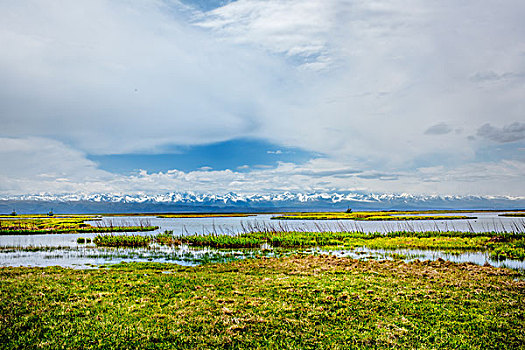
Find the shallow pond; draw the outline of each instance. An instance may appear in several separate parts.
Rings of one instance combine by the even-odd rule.
[[[470,262],[482,265],[487,263],[493,266],[525,270],[525,262],[513,260],[498,261],[491,259],[488,253],[471,251],[456,253],[432,250],[400,249],[391,250],[362,248],[350,249],[324,249],[320,248],[304,249],[232,249],[192,248],[185,246],[176,247],[156,246],[149,248],[115,248],[97,247],[88,244],[75,247],[54,247],[0,248],[0,266],[58,266],[78,268],[90,268],[123,262],[165,262],[191,266],[207,263],[225,262],[240,259],[253,258],[261,256],[276,257],[299,253],[308,254],[326,254],[357,259],[399,259],[407,262],[415,260],[433,260],[442,259],[457,262]]]

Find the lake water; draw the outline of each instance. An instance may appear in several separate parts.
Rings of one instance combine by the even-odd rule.
[[[78,268],[85,268],[128,261],[143,261],[170,262],[185,265],[194,265],[209,262],[218,262],[264,255],[270,256],[296,253],[299,250],[235,250],[195,249],[187,247],[168,247],[156,246],[152,248],[99,248],[91,244],[77,244],[77,237],[94,238],[97,234],[82,234],[72,234],[8,236],[0,236],[0,266],[51,266],[55,265]],[[464,215],[478,218],[467,220],[405,221],[400,222],[376,221],[353,221],[345,220],[325,221],[299,220],[287,221],[271,220],[271,215],[260,215],[249,217],[205,218],[111,217],[104,217],[101,222],[93,222],[94,225],[101,224],[125,225],[136,224],[140,220],[148,220],[152,225],[159,226],[158,230],[150,232],[133,233],[147,235],[170,230],[177,234],[211,233],[232,234],[255,228],[266,229],[273,227],[287,230],[308,231],[340,231],[385,232],[402,230],[417,231],[493,231],[498,232],[515,231],[515,227],[524,227],[524,218],[499,217],[497,213],[468,213]],[[525,270],[525,263],[521,261],[494,261],[484,252],[465,252],[459,255],[436,251],[408,250],[372,250],[363,248],[354,250],[330,251],[319,249],[312,249],[304,252],[310,254],[333,254],[364,259],[373,259],[391,258],[392,254],[405,256],[404,260],[434,260],[440,258],[456,262],[472,262],[478,264],[488,263],[494,266],[502,266]]]

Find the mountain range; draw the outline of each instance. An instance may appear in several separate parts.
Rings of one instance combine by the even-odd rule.
[[[525,197],[497,196],[455,196],[396,194],[381,194],[354,192],[308,193],[296,193],[288,192],[272,194],[239,194],[235,193],[217,194],[208,194],[171,192],[162,194],[117,194],[107,193],[89,194],[85,193],[63,194],[39,194],[8,196],[0,196],[0,213],[11,213],[13,210],[20,214],[26,213],[30,214],[45,213],[52,209],[55,213],[128,213],[134,212],[145,213],[178,212],[252,212],[345,210],[350,207],[355,210],[462,209],[525,209]]]

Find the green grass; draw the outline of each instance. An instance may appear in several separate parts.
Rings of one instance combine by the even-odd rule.
[[[19,235],[30,234],[48,234],[71,233],[92,233],[115,232],[132,232],[151,231],[159,228],[155,226],[141,224],[137,226],[114,226],[111,223],[107,225],[93,226],[84,222],[94,220],[94,217],[86,217],[64,218],[50,217],[48,218],[21,218],[5,220],[0,220],[0,235],[10,235],[15,234]]]
[[[142,232],[153,231],[159,228],[158,226],[124,226],[122,227],[99,227],[77,228],[49,229],[17,229],[5,230],[7,229],[0,230],[0,235],[22,235],[45,234],[54,234],[77,233],[105,233],[128,232]]]
[[[244,349],[262,348],[267,349],[418,348],[467,349],[514,349],[525,348],[525,284],[516,271],[466,264],[454,264],[446,261],[405,263],[398,261],[359,261],[350,259],[319,256],[293,256],[281,259],[250,259],[231,263],[190,268],[164,264],[121,264],[109,269],[77,270],[58,268],[0,268],[0,348],[105,349],[116,348],[169,349],[212,349],[221,348]]]
[[[174,236],[171,231],[164,231],[166,232],[153,235],[97,235],[93,240],[93,244],[94,242],[97,246],[118,247],[145,247],[153,243],[156,243],[164,245],[178,245],[182,243]]]
[[[266,244],[274,248],[292,248],[335,247],[349,249],[364,247],[375,249],[426,249],[456,251],[474,250],[479,251],[489,251],[494,258],[501,259],[525,259],[525,234],[485,232],[395,232],[385,233],[335,232],[253,232],[234,235],[223,235],[215,234],[176,236],[170,230],[163,233],[155,235],[97,235],[92,242],[98,246],[121,247],[146,247],[153,243],[164,245],[176,245],[185,244],[195,247],[232,248],[260,248]]]
[[[15,219],[0,220],[0,230],[36,230],[67,229],[78,229],[92,227],[88,224],[85,221],[97,219],[97,218],[88,217],[66,218],[49,217],[33,218],[17,218]]]
[[[173,236],[174,241],[197,246],[230,247],[247,247],[267,243],[279,247],[326,246],[330,245],[351,246],[355,246],[354,242],[386,242],[390,241],[435,242],[469,240],[473,242],[488,242],[490,238],[497,236],[508,240],[521,239],[525,238],[525,234],[486,232],[467,232],[445,231],[440,232],[434,231],[420,232],[398,231],[386,233],[340,232],[325,232],[279,231],[269,231],[267,232],[249,232],[232,235],[209,234],[197,235],[189,235]],[[250,246],[244,246],[245,243]],[[168,230],[165,234],[169,234]]]
[[[350,249],[358,247],[366,247],[376,249],[396,249],[400,248],[413,249],[469,250],[496,251],[500,258],[525,259],[525,234],[519,233],[473,232],[408,232],[404,231],[385,233],[335,232],[276,232],[250,232],[231,236],[214,234],[179,236],[172,236],[171,244],[185,244],[198,247],[233,248],[254,248],[267,244],[273,247],[290,248],[301,248],[335,246]],[[170,244],[170,241],[166,240],[166,244]],[[169,236],[169,232],[164,234]]]
[[[98,235],[92,240],[97,246],[116,247],[144,247],[149,245],[153,240],[153,236],[133,235]]]
[[[176,239],[170,231],[169,231],[155,235],[98,235],[93,239],[93,244],[94,242],[97,246],[116,247],[145,247],[153,243],[157,243],[165,245],[177,245],[181,243],[180,241]]]
[[[491,257],[498,259],[508,259],[525,260],[525,239],[515,240],[509,242],[505,244],[501,244],[493,247],[493,251],[491,253]]]

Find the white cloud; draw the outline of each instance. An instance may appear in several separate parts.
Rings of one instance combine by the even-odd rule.
[[[402,168],[429,153],[449,153],[455,159],[473,160],[480,143],[472,143],[461,133],[442,133],[448,135],[430,140],[424,135],[429,126],[444,118],[467,134],[474,134],[479,126],[496,118],[509,123],[523,118],[525,87],[517,82],[525,71],[525,41],[525,27],[518,13],[525,13],[525,5],[520,1],[501,2],[489,1],[480,7],[474,0],[460,3],[456,1],[426,2],[400,0],[386,1],[346,1],[298,0],[276,1],[240,0],[197,17],[197,24],[210,29],[225,42],[266,49],[271,54],[285,53],[299,67],[300,75],[291,75],[289,80],[296,83],[291,93],[264,107],[259,134],[281,144],[297,146],[326,154],[341,161],[369,161]],[[500,72],[497,85],[488,85],[472,77],[487,72]],[[312,63],[323,70],[305,69]]]
[[[2,191],[63,191],[65,187],[99,188],[164,190],[173,187],[218,188],[216,183],[250,189],[313,189],[320,187],[384,189],[388,192],[441,190],[451,193],[470,190],[484,192],[522,191],[516,173],[521,165],[502,158],[490,163],[475,159],[480,148],[490,146],[496,131],[492,125],[521,125],[525,108],[525,40],[525,2],[517,0],[477,2],[473,0],[428,2],[409,0],[374,1],[270,0],[238,0],[208,13],[190,11],[175,1],[74,1],[29,1],[0,3],[0,47],[5,48],[0,56],[0,134],[18,154],[27,146],[36,154],[38,141],[50,147],[57,158],[21,157],[19,166],[0,171]],[[282,164],[276,169],[256,169],[242,172],[214,170],[134,175],[130,177],[102,172],[83,155],[163,151],[169,145],[205,144],[242,137],[255,138],[325,154],[326,160],[314,160],[306,165]],[[427,137],[425,130],[445,119],[450,129],[440,128],[440,137]],[[464,181],[467,170],[455,164],[468,164],[481,173],[472,184]],[[482,125],[491,125],[490,134],[473,139]],[[429,165],[429,153],[442,155]],[[423,172],[421,158],[434,173]],[[439,171],[446,175],[430,187],[426,182],[439,180]],[[48,183],[38,179],[48,173]],[[443,132],[453,128],[463,132]]]
[[[98,169],[96,164],[86,158],[85,154],[56,141],[48,139],[31,137],[23,138],[0,138],[0,164],[3,164],[0,171],[0,192],[9,194],[24,193],[52,192],[56,191],[65,192],[85,191],[90,192],[106,191],[111,188],[105,184],[115,176],[110,173]]]
[[[194,192],[223,194],[229,192],[260,194],[290,191],[363,191],[393,193],[452,194],[506,195],[521,196],[525,195],[520,185],[525,179],[525,162],[507,161],[484,163],[472,163],[454,168],[447,168],[442,166],[422,168],[415,171],[382,173],[372,170],[351,168],[329,159],[323,158],[314,159],[304,164],[282,163],[272,168],[255,168],[249,171],[217,170],[206,168],[187,172],[176,170],[154,173],[143,170],[134,174],[118,175],[99,170],[93,162],[86,159],[85,155],[53,140],[37,138],[14,139],[10,138],[0,138],[0,163],[15,165],[11,167],[4,167],[0,174],[0,193],[10,195],[47,192],[52,193],[143,193],[152,194],[168,192]],[[15,164],[31,165],[30,170]]]
[[[227,5],[197,16],[196,24],[204,28],[211,29],[221,37],[229,39],[236,43],[254,45],[272,52],[279,53],[295,58],[299,66],[318,69],[327,68],[332,56],[329,39],[333,31],[336,17],[340,8],[341,2],[310,1],[278,1],[243,0],[232,2]]]
[[[158,1],[140,1],[136,2],[95,0],[72,3],[59,1],[42,2],[34,1],[0,4],[0,46],[6,48],[0,57],[0,112],[4,136],[21,136],[34,135],[57,138],[67,141],[86,152],[102,154],[157,150],[168,144],[198,144],[226,140],[251,134],[257,129],[260,103],[265,103],[267,86],[280,77],[281,65],[277,61],[251,51],[217,42],[213,37],[192,26],[176,10],[165,7]]]

